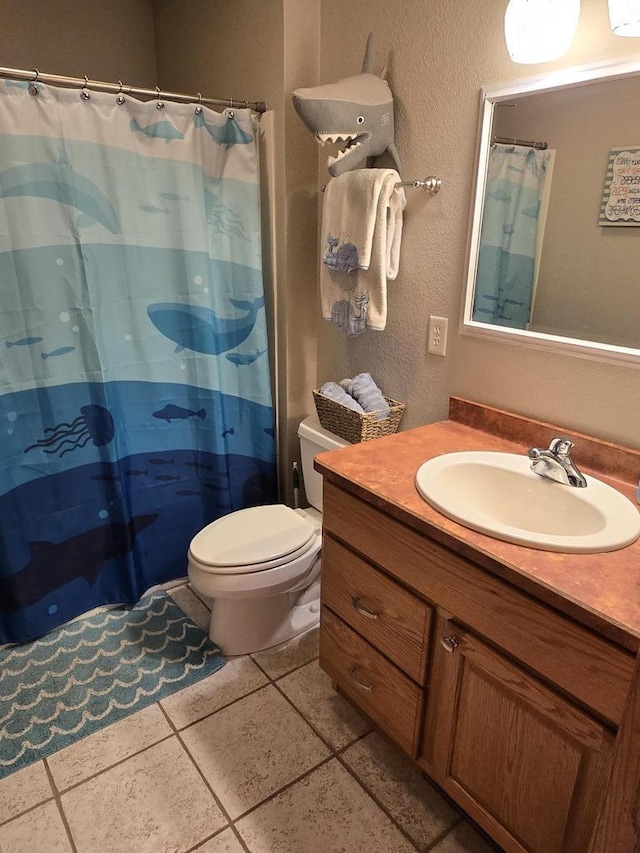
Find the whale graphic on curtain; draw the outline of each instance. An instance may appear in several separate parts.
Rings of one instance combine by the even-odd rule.
[[[37,97],[10,81],[0,84],[0,624],[0,643],[28,641],[101,604],[136,602],[148,588],[186,574],[188,542],[203,525],[231,511],[276,500],[274,420],[269,371],[266,325],[262,276],[256,124],[248,109],[219,114],[203,109],[203,120],[194,121],[196,105],[168,103],[160,117],[155,104],[93,92],[86,102],[77,91],[39,85]],[[212,197],[220,214],[212,219]]]

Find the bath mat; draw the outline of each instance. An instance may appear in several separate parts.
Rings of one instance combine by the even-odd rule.
[[[226,663],[218,647],[183,612],[165,591],[157,591],[146,596],[132,608],[109,610],[78,620],[28,644],[5,649],[0,654],[0,779],[64,747],[217,671]]]

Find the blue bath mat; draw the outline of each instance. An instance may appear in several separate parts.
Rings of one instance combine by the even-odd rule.
[[[160,591],[146,596],[131,609],[101,612],[59,628],[41,639],[0,651],[0,779],[62,748],[215,672],[226,663],[218,647],[188,618],[167,593]]]

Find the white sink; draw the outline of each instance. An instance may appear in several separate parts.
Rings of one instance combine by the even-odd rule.
[[[629,545],[640,536],[640,513],[631,501],[619,492],[597,479],[587,476],[587,488],[577,488],[557,483],[542,477],[530,470],[530,460],[524,455],[484,451],[468,451],[441,455],[426,462],[418,469],[415,480],[418,491],[425,500],[443,514],[465,526],[499,539],[543,550],[562,552],[589,553],[612,551]]]

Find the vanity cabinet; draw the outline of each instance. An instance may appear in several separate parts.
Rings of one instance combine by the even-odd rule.
[[[612,759],[613,735],[598,722],[453,621],[442,617],[438,621],[429,706],[425,721],[422,763],[435,780],[506,849],[560,853],[583,853],[587,850]]]
[[[336,686],[396,741],[472,818],[510,853],[586,853],[610,774],[614,740],[632,679],[634,655],[393,517],[379,502],[376,507],[325,478],[323,514],[324,537],[320,663]]]

